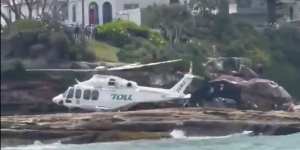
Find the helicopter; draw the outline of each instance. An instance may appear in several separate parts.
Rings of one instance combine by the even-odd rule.
[[[115,111],[130,107],[140,103],[153,102],[159,102],[175,100],[182,99],[190,99],[191,94],[184,94],[185,89],[189,86],[194,78],[202,78],[192,74],[192,63],[190,63],[190,67],[189,72],[185,74],[179,82],[169,89],[141,86],[136,82],[112,75],[104,75],[97,73],[100,71],[118,71],[127,70],[145,67],[177,62],[183,60],[181,59],[174,60],[166,61],[143,64],[138,63],[115,67],[108,68],[104,66],[98,66],[93,69],[27,69],[27,71],[60,71],[83,72],[98,72],[89,79],[81,82],[76,79],[76,84],[67,88],[64,93],[59,94],[52,99],[53,102],[59,105],[62,105],[70,109],[75,108],[79,108],[83,110],[92,111]]]

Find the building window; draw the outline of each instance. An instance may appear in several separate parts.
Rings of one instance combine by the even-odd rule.
[[[72,8],[72,21],[75,22],[76,22],[76,5],[73,5]]]
[[[80,89],[76,89],[75,96],[76,99],[79,99],[81,96],[82,91]]]
[[[74,92],[74,88],[70,88],[68,93],[67,98],[73,98]]]
[[[99,24],[98,8],[98,6],[96,2],[91,2],[89,6],[89,24],[96,25],[94,24]]]
[[[134,9],[139,8],[139,4],[135,3],[131,3],[133,4],[124,4],[124,6],[123,6],[125,10],[128,9]]]
[[[93,90],[92,93],[92,100],[98,100],[99,94],[100,93],[96,90]]]
[[[112,21],[112,7],[111,3],[107,2],[105,2],[102,7],[103,22],[103,24],[108,23]]]
[[[91,90],[85,90],[83,96],[83,97],[85,100],[89,100],[91,95]]]

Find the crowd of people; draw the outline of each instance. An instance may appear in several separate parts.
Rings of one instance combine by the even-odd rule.
[[[95,37],[96,29],[96,25],[88,25],[83,28],[79,25],[78,24],[76,25],[71,25],[71,30],[73,31],[74,37],[75,39],[79,39],[80,37],[80,35],[85,35],[83,36],[87,39],[94,39]]]

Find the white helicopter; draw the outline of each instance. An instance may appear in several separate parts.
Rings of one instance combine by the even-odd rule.
[[[191,63],[189,72],[183,76],[183,78],[176,84],[172,88],[168,89],[140,86],[134,81],[124,79],[117,76],[107,75],[94,74],[91,79],[81,82],[76,79],[77,84],[69,87],[65,92],[60,94],[56,96],[51,100],[58,105],[63,105],[69,108],[79,108],[84,110],[95,111],[114,111],[129,107],[135,105],[139,103],[152,102],[158,102],[174,100],[179,99],[189,99],[191,96],[191,94],[184,94],[185,89],[189,86],[194,78],[201,78],[197,76],[192,74],[192,63]],[[146,64],[132,64],[119,67],[105,68],[107,67],[100,66],[93,69],[27,69],[27,71],[65,71],[78,72],[101,71],[105,70],[112,71],[126,70],[151,66],[162,64],[175,62],[182,61],[180,58],[176,60],[158,62]]]

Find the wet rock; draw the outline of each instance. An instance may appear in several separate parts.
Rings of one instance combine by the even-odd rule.
[[[60,114],[39,115],[27,116],[3,116],[1,119],[1,140],[16,139],[38,140],[47,142],[51,141],[54,142],[59,140],[65,143],[87,143],[109,141],[116,141],[144,139],[153,139],[166,138],[170,137],[169,133],[175,129],[179,129],[185,132],[187,136],[204,136],[225,135],[235,133],[239,133],[245,130],[252,131],[256,134],[261,134],[259,133],[274,135],[288,134],[298,132],[300,132],[300,112],[294,112],[272,111],[268,112],[256,111],[241,111],[232,109],[200,108],[174,108],[170,109],[162,109],[120,112],[104,112],[92,113]]]

